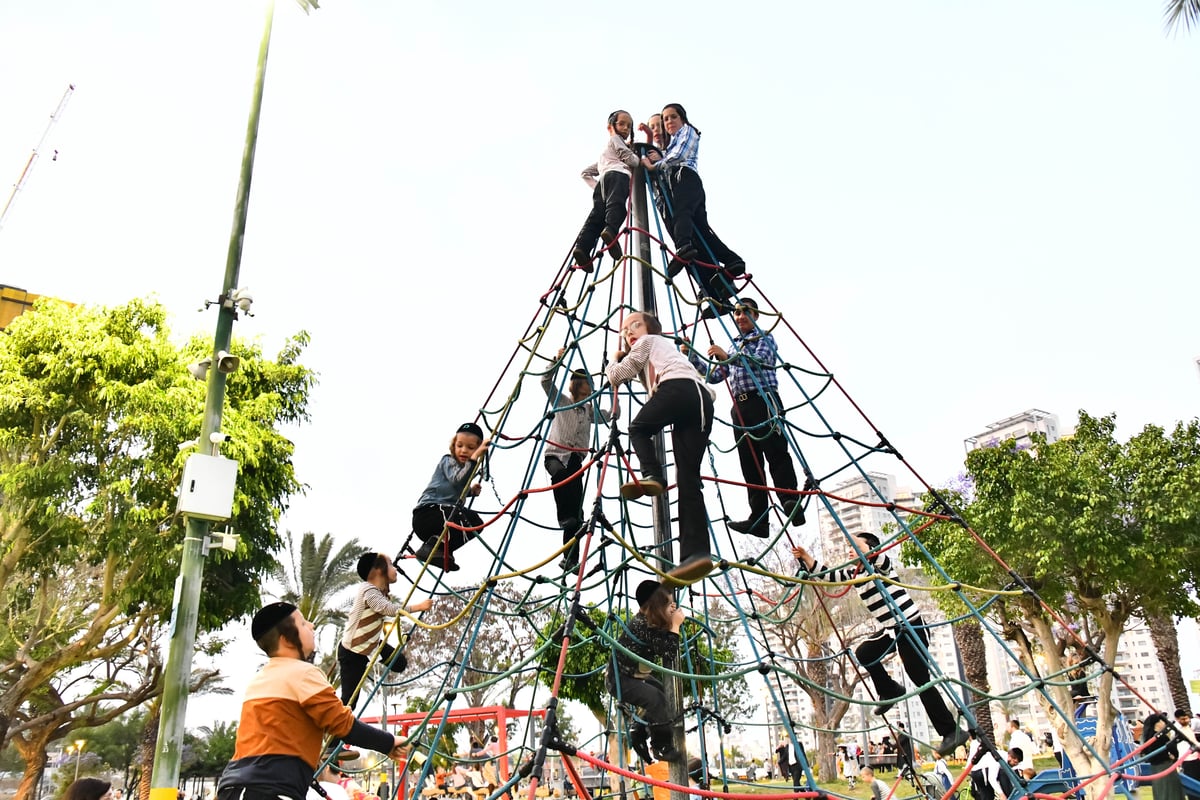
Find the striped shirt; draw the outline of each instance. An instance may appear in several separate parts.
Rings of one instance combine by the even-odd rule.
[[[659,383],[668,380],[684,378],[700,383],[698,375],[688,360],[669,339],[658,335],[647,334],[638,339],[625,357],[619,362],[610,362],[606,371],[609,380],[615,387],[639,377],[651,395]]]
[[[686,124],[672,136],[669,145],[661,160],[655,166],[655,170],[668,170],[680,166],[684,166],[698,172],[697,163],[700,136],[690,124]]]
[[[713,365],[706,378],[708,383],[719,383],[729,377],[731,390],[734,394],[778,392],[778,381],[774,368],[777,361],[777,352],[774,337],[768,333],[753,333],[736,337],[733,341],[733,350],[729,353],[730,363]],[[692,348],[689,352],[689,359],[700,373],[704,374],[710,366]]]
[[[395,616],[402,609],[402,604],[390,600],[378,587],[368,582],[363,582],[359,586],[354,602],[349,614],[341,644],[346,649],[361,655],[370,655],[378,644],[384,624],[389,619]]]
[[[854,585],[869,612],[885,627],[897,626],[899,622],[896,617],[897,609],[910,622],[920,622],[920,610],[905,588],[893,582],[897,579],[892,563],[886,554],[872,551],[868,557],[874,574],[888,581],[874,580]],[[807,570],[811,578],[842,583],[860,578],[864,571],[860,563],[837,569],[823,569],[819,562],[814,562],[812,569]],[[881,585],[886,593],[881,592]]]
[[[597,417],[606,424],[612,415],[604,409],[594,409],[592,400],[585,400],[577,404],[568,396],[557,391],[554,384],[554,369],[541,377],[541,386],[554,405],[554,417],[546,440],[545,455],[558,457],[565,463],[574,452],[587,453],[591,444],[591,427],[593,422]]]

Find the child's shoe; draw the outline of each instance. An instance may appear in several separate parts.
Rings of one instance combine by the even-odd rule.
[[[634,500],[643,497],[656,497],[662,495],[665,490],[665,485],[662,479],[650,476],[646,476],[639,481],[635,480],[624,483],[620,488],[620,495],[627,500]]]
[[[617,235],[613,233],[610,229],[605,228],[600,235],[614,261],[619,261],[623,256],[623,251],[617,239]]]
[[[593,266],[591,257],[587,250],[580,246],[575,246],[572,251],[573,257],[579,269],[585,272],[592,272]]]

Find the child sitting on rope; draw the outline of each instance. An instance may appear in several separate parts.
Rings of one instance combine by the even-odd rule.
[[[640,610],[629,621],[627,628],[617,639],[620,648],[614,648],[606,676],[606,688],[620,701],[641,709],[650,731],[639,723],[632,725],[629,735],[634,748],[645,761],[650,761],[645,748],[647,736],[655,756],[660,760],[676,762],[682,761],[684,755],[675,747],[673,717],[662,682],[652,676],[649,662],[658,663],[663,656],[678,652],[680,645],[679,631],[685,618],[684,613],[674,601],[671,594],[658,581],[646,580],[638,585],[635,595]],[[629,656],[620,647],[634,654]]]
[[[629,499],[664,494],[666,483],[653,438],[668,425],[672,425],[672,443],[677,472],[680,565],[669,574],[689,582],[703,577],[712,567],[709,545],[708,519],[700,476],[702,459],[712,429],[714,393],[702,380],[688,360],[662,332],[661,322],[652,314],[636,311],[627,318],[621,332],[627,350],[618,350],[607,368],[607,378],[616,387],[638,377],[645,386],[649,397],[629,426],[630,442],[639,460],[643,478],[625,483],[620,489],[622,497]]]
[[[490,439],[484,439],[483,432],[479,425],[469,422],[460,425],[450,443],[449,453],[442,456],[428,486],[423,492],[413,513],[413,531],[423,542],[415,557],[422,562],[451,572],[460,568],[452,554],[477,534],[448,527],[448,523],[470,528],[478,528],[484,523],[477,513],[461,504],[465,495],[478,496],[481,490],[481,483],[476,483],[468,488],[468,484],[477,471],[478,463],[490,445]],[[444,559],[430,559],[438,545],[449,548]]]
[[[632,141],[633,123],[631,115],[622,109],[609,114],[607,128],[609,138],[597,161],[583,170],[582,177],[593,189],[593,206],[576,240],[572,253],[579,268],[589,273],[593,267],[590,252],[598,237],[603,240],[614,260],[619,260],[623,254],[617,238],[626,218],[626,207],[629,197],[632,171],[640,162],[629,146]]]
[[[341,683],[340,695],[343,703],[353,709],[359,693],[359,685],[368,667],[371,656],[379,645],[384,624],[403,609],[411,613],[417,613],[429,610],[432,606],[430,598],[420,601],[406,608],[389,597],[390,586],[396,582],[398,575],[396,568],[383,553],[366,552],[359,557],[355,570],[363,582],[358,587],[337,652]],[[389,644],[383,642],[379,657],[380,663],[387,666],[392,673],[402,672],[408,665],[403,652],[395,656],[395,649]]]
[[[884,659],[894,648],[898,653],[905,671],[915,686],[923,686],[931,680],[925,657],[928,646],[928,635],[918,607],[904,588],[898,584],[894,567],[886,554],[878,550],[880,539],[872,533],[860,533],[854,540],[878,578],[855,585],[870,614],[874,615],[882,628],[855,649],[855,657],[871,676],[879,700],[891,701],[904,695],[904,688],[889,675],[883,664]],[[936,750],[949,756],[957,747],[966,743],[968,734],[960,729],[937,689],[931,686],[920,692],[919,696],[931,723],[942,739]],[[823,569],[805,548],[796,545],[792,551],[811,578],[844,584],[862,576],[862,564],[829,571]],[[881,716],[896,703],[884,701],[873,713]]]

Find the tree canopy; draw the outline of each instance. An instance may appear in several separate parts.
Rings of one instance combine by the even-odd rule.
[[[190,451],[179,446],[200,434],[205,387],[192,379],[185,367],[212,349],[200,335],[180,347],[172,343],[162,306],[140,299],[112,309],[44,301],[13,321],[0,336],[0,605],[6,624],[0,631],[0,743],[12,740],[39,771],[45,744],[77,728],[102,724],[158,693],[161,679],[155,636],[169,618],[181,551],[182,525],[174,510],[182,470]],[[209,556],[199,614],[200,632],[214,630],[259,606],[259,584],[280,543],[275,526],[291,495],[302,490],[292,468],[293,447],[280,428],[305,421],[314,374],[298,362],[308,337],[301,332],[270,360],[256,344],[234,343],[230,350],[242,360],[240,370],[229,376],[223,427],[230,436],[219,453],[239,462],[232,527],[242,537],[237,552],[216,551]]]

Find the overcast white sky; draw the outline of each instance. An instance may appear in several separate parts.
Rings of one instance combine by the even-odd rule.
[[[271,349],[302,327],[314,335],[305,361],[320,373],[309,426],[297,432],[297,469],[311,491],[293,504],[285,525],[395,549],[408,531],[409,513],[451,431],[483,404],[574,238],[591,198],[577,172],[600,151],[607,112],[621,106],[642,121],[666,102],[682,102],[704,135],[700,164],[715,228],[746,259],[759,287],[923,477],[941,484],[962,465],[962,440],[992,421],[1035,406],[1059,414],[1070,428],[1076,409],[1119,414],[1120,434],[1193,417],[1200,392],[1194,312],[1200,156],[1197,152],[1199,37],[1165,35],[1157,2],[689,3],[682,19],[618,8],[556,3],[403,3],[332,0],[310,16],[279,0],[241,278],[256,296],[255,317],[238,322],[235,335],[260,338]],[[68,83],[78,88],[0,234],[0,283],[76,301],[114,303],[153,293],[173,311],[176,333],[212,332],[215,316],[195,312],[220,289],[262,15],[261,3],[232,0],[197,3],[47,1],[0,5],[0,180],[15,181]]]

